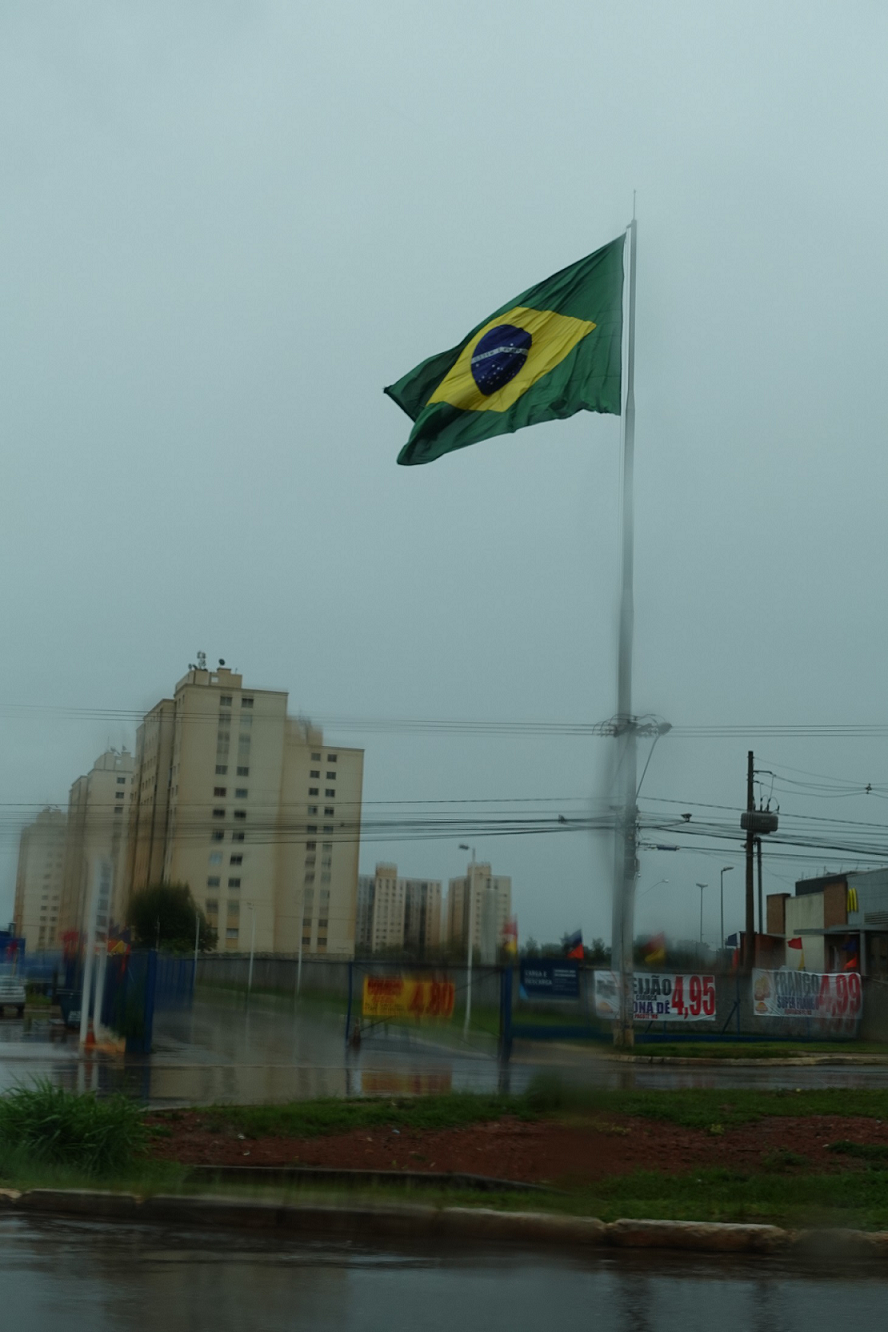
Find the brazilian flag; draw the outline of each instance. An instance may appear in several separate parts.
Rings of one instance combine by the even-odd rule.
[[[397,458],[400,465],[420,465],[482,440],[550,420],[566,418],[581,410],[620,414],[623,265],[623,236],[521,294],[475,328],[458,346],[426,360],[384,391],[416,422],[407,442]]]

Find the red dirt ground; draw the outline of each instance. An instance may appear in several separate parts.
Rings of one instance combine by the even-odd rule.
[[[219,1129],[205,1111],[150,1115],[149,1122],[173,1134],[152,1140],[152,1155],[188,1165],[318,1166],[355,1169],[466,1172],[520,1181],[579,1184],[644,1168],[682,1174],[697,1168],[725,1167],[750,1172],[778,1169],[834,1173],[867,1168],[864,1161],[826,1150],[828,1144],[841,1140],[888,1146],[888,1123],[867,1118],[824,1116],[765,1118],[757,1123],[727,1128],[720,1134],[651,1120],[614,1115],[587,1121],[522,1121],[509,1117],[460,1129],[439,1130],[363,1128],[336,1135],[307,1138],[242,1138],[232,1126]],[[804,1164],[785,1163],[778,1154],[786,1151],[807,1158]]]

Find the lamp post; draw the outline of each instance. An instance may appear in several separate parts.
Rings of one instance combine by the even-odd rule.
[[[459,850],[471,850],[472,857],[466,896],[468,917],[467,928],[467,983],[464,1025],[464,1039],[468,1036],[471,1014],[473,953],[474,939],[474,913],[473,909],[474,901],[475,867],[476,859],[474,847],[470,847],[466,844],[459,844]]]
[[[720,875],[720,950],[724,948],[725,944],[724,919],[724,908],[723,885],[724,874],[733,870],[734,866],[729,866],[721,868]]]
[[[698,882],[696,886],[700,889],[701,893],[700,906],[700,934],[701,956],[702,958],[703,932],[703,893],[708,884]]]

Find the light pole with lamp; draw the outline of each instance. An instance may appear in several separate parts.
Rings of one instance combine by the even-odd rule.
[[[471,1013],[473,952],[474,940],[474,916],[473,907],[476,857],[475,848],[464,844],[459,844],[459,849],[470,851],[472,857],[466,897],[468,918],[467,927],[467,983],[464,1025],[464,1039],[468,1035]]]
[[[725,945],[724,918],[724,905],[723,886],[724,874],[733,870],[734,866],[730,866],[721,868],[720,875],[720,939],[719,950],[723,950]]]
[[[701,890],[700,909],[700,934],[701,956],[702,959],[703,933],[703,893],[708,884],[699,882],[695,885]]]

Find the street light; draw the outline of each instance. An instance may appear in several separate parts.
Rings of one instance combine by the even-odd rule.
[[[733,870],[734,866],[730,866],[721,868],[720,875],[720,913],[721,917],[720,924],[720,950],[724,948],[725,933],[724,930],[724,909],[723,884],[724,874]]]
[[[698,882],[696,886],[701,890],[700,911],[700,938],[701,950],[703,943],[703,892],[706,887],[708,887],[708,884]]]
[[[643,891],[641,895],[645,895],[651,891],[662,884],[668,884],[670,881],[666,878],[661,878],[661,879]]]
[[[475,848],[465,844],[459,844],[459,849],[467,851],[471,850],[472,858],[467,892],[468,916],[467,935],[468,939],[467,958],[467,981],[466,1002],[464,1024],[464,1039],[468,1036],[471,1013],[472,985],[473,947],[474,920],[473,903],[475,876]]]

